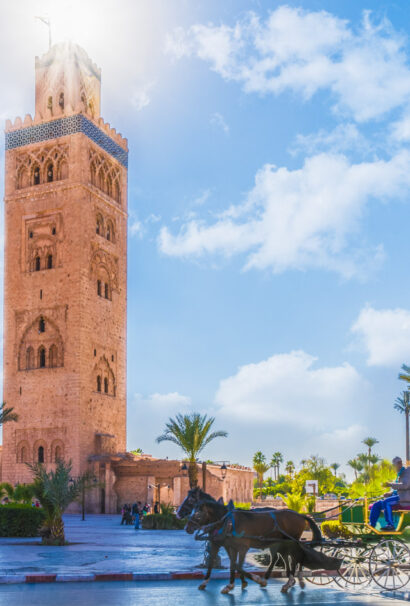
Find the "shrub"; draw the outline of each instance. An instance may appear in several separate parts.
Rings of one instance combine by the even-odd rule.
[[[175,514],[165,514],[162,513],[158,514],[151,514],[143,516],[141,521],[143,529],[154,530],[176,530],[183,529],[186,522],[177,518]]]
[[[330,539],[339,538],[349,538],[353,536],[346,526],[341,523],[340,521],[336,520],[330,520],[322,523],[321,528],[322,532],[326,537]]]
[[[246,510],[250,510],[251,508],[251,503],[249,502],[236,502],[235,500],[234,505],[236,509]]]
[[[39,536],[39,528],[43,525],[45,518],[45,514],[43,509],[35,507],[31,505],[17,504],[9,504],[5,505],[0,505],[0,537],[34,537]]]

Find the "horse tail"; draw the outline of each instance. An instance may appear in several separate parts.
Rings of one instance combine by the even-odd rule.
[[[304,517],[311,529],[313,534],[313,540],[316,541],[322,541],[322,536],[321,531],[317,523],[310,517],[306,515],[302,516]]]

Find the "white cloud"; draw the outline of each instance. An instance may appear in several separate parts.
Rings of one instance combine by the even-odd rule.
[[[297,427],[316,428],[317,432],[338,429],[340,425],[340,416],[337,411],[343,411],[343,415],[347,417],[353,413],[357,419],[357,404],[364,401],[369,388],[366,382],[348,362],[336,367],[316,367],[316,358],[302,351],[294,351],[287,353],[274,355],[258,363],[241,366],[235,375],[221,381],[215,399],[220,408],[220,413],[227,416],[233,415],[235,419],[258,425],[262,422],[265,426],[286,425],[293,428]]]
[[[230,129],[223,115],[217,112],[214,112],[210,117],[210,124],[221,130],[226,134],[228,134]]]
[[[401,143],[410,141],[410,114],[405,113],[400,120],[394,122],[391,126],[391,136],[394,141]]]
[[[142,223],[138,219],[134,219],[130,222],[129,227],[129,231],[131,236],[140,238],[142,237],[144,233],[144,229]]]
[[[371,307],[365,307],[360,313],[358,318],[352,327],[352,331],[358,338],[360,345],[363,346],[367,354],[367,364],[370,366],[397,366],[403,363],[408,363],[410,359],[410,310],[402,309],[401,308],[376,310]]]
[[[290,153],[293,155],[303,152],[310,155],[322,152],[343,153],[353,150],[364,152],[368,151],[370,147],[369,141],[362,135],[355,124],[349,123],[337,125],[333,130],[329,131],[322,129],[315,133],[306,135],[297,134],[293,144],[290,149]]]
[[[141,111],[142,109],[150,104],[151,100],[149,92],[154,85],[154,82],[150,82],[140,87],[135,89],[132,98],[132,102],[137,111]]]
[[[195,24],[186,31],[179,28],[167,39],[166,51],[178,59],[184,56],[195,56],[209,63],[211,68],[225,79],[240,82],[247,93],[279,94],[287,90],[293,91],[308,99],[321,89],[329,89],[335,100],[334,109],[349,112],[358,122],[378,117],[410,99],[410,71],[407,65],[404,37],[394,30],[387,19],[376,26],[371,23],[368,12],[364,12],[362,25],[357,31],[347,22],[323,10],[315,12],[281,5],[264,20],[252,12],[232,26]]]
[[[360,219],[366,203],[371,199],[387,200],[407,197],[410,187],[410,174],[408,170],[410,155],[409,151],[402,151],[390,159],[352,164],[343,155],[321,154],[307,159],[301,169],[292,170],[265,165],[256,175],[254,188],[250,191],[244,203],[231,207],[212,224],[197,220],[186,221],[177,234],[173,235],[166,226],[161,229],[158,242],[161,251],[171,256],[190,257],[218,254],[228,257],[241,253],[246,253],[246,268],[269,269],[276,273],[282,272],[287,269],[324,268],[338,272],[347,277],[371,269],[382,257],[381,246],[369,251],[359,242],[355,245],[354,235],[359,233]]]

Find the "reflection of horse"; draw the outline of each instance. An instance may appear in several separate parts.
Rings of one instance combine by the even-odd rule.
[[[305,550],[300,547],[298,542],[307,525],[312,529],[314,541],[321,542],[321,533],[315,522],[305,515],[289,510],[278,510],[264,509],[249,511],[230,509],[199,489],[192,489],[176,513],[180,517],[190,516],[185,530],[191,534],[199,528],[208,527],[211,544],[211,554],[209,566],[203,582],[199,588],[204,590],[211,575],[213,558],[218,552],[220,547],[224,545],[230,560],[230,582],[221,592],[227,593],[234,588],[235,572],[238,572],[242,580],[242,587],[246,586],[245,576],[264,586],[271,573],[276,556],[280,552],[285,554],[284,560],[288,581],[282,588],[283,593],[296,583],[294,579],[297,564],[304,558]],[[244,571],[243,566],[246,554],[250,548],[264,549],[270,547],[272,558],[271,563],[263,579]],[[299,577],[302,587],[304,581]]]

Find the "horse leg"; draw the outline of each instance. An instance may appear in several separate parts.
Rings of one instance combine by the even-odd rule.
[[[299,564],[298,577],[299,584],[301,589],[305,589],[306,585],[303,575],[303,565],[301,564]]]
[[[277,561],[278,561],[279,555],[276,547],[270,549],[271,559],[271,561],[268,568],[265,573],[264,577],[267,581],[270,578],[273,568]]]
[[[244,577],[248,578],[259,584],[262,587],[266,587],[267,583],[265,579],[259,577],[258,575],[252,574],[243,570],[243,566],[245,558],[248,549],[247,547],[240,550],[238,560],[238,571],[240,574],[242,580]],[[243,579],[242,584],[242,588],[244,588],[244,582],[246,583],[245,588],[247,584]]]
[[[236,567],[236,563],[238,552],[237,550],[231,547],[231,548],[227,549],[230,560],[230,579],[229,584],[224,587],[221,591],[222,594],[227,594],[234,589],[235,579]]]
[[[217,555],[219,551],[220,546],[211,541],[210,544],[211,548],[209,556],[209,559],[207,571],[205,577],[203,581],[199,586],[198,589],[201,590],[205,590],[210,579],[211,574],[213,567],[214,562]]]
[[[282,586],[281,591],[283,593],[287,593],[288,589],[294,586],[296,582],[294,576],[294,564],[292,567],[292,571],[289,563],[290,555],[287,555],[285,559],[286,571],[286,576],[288,577],[288,581]]]

